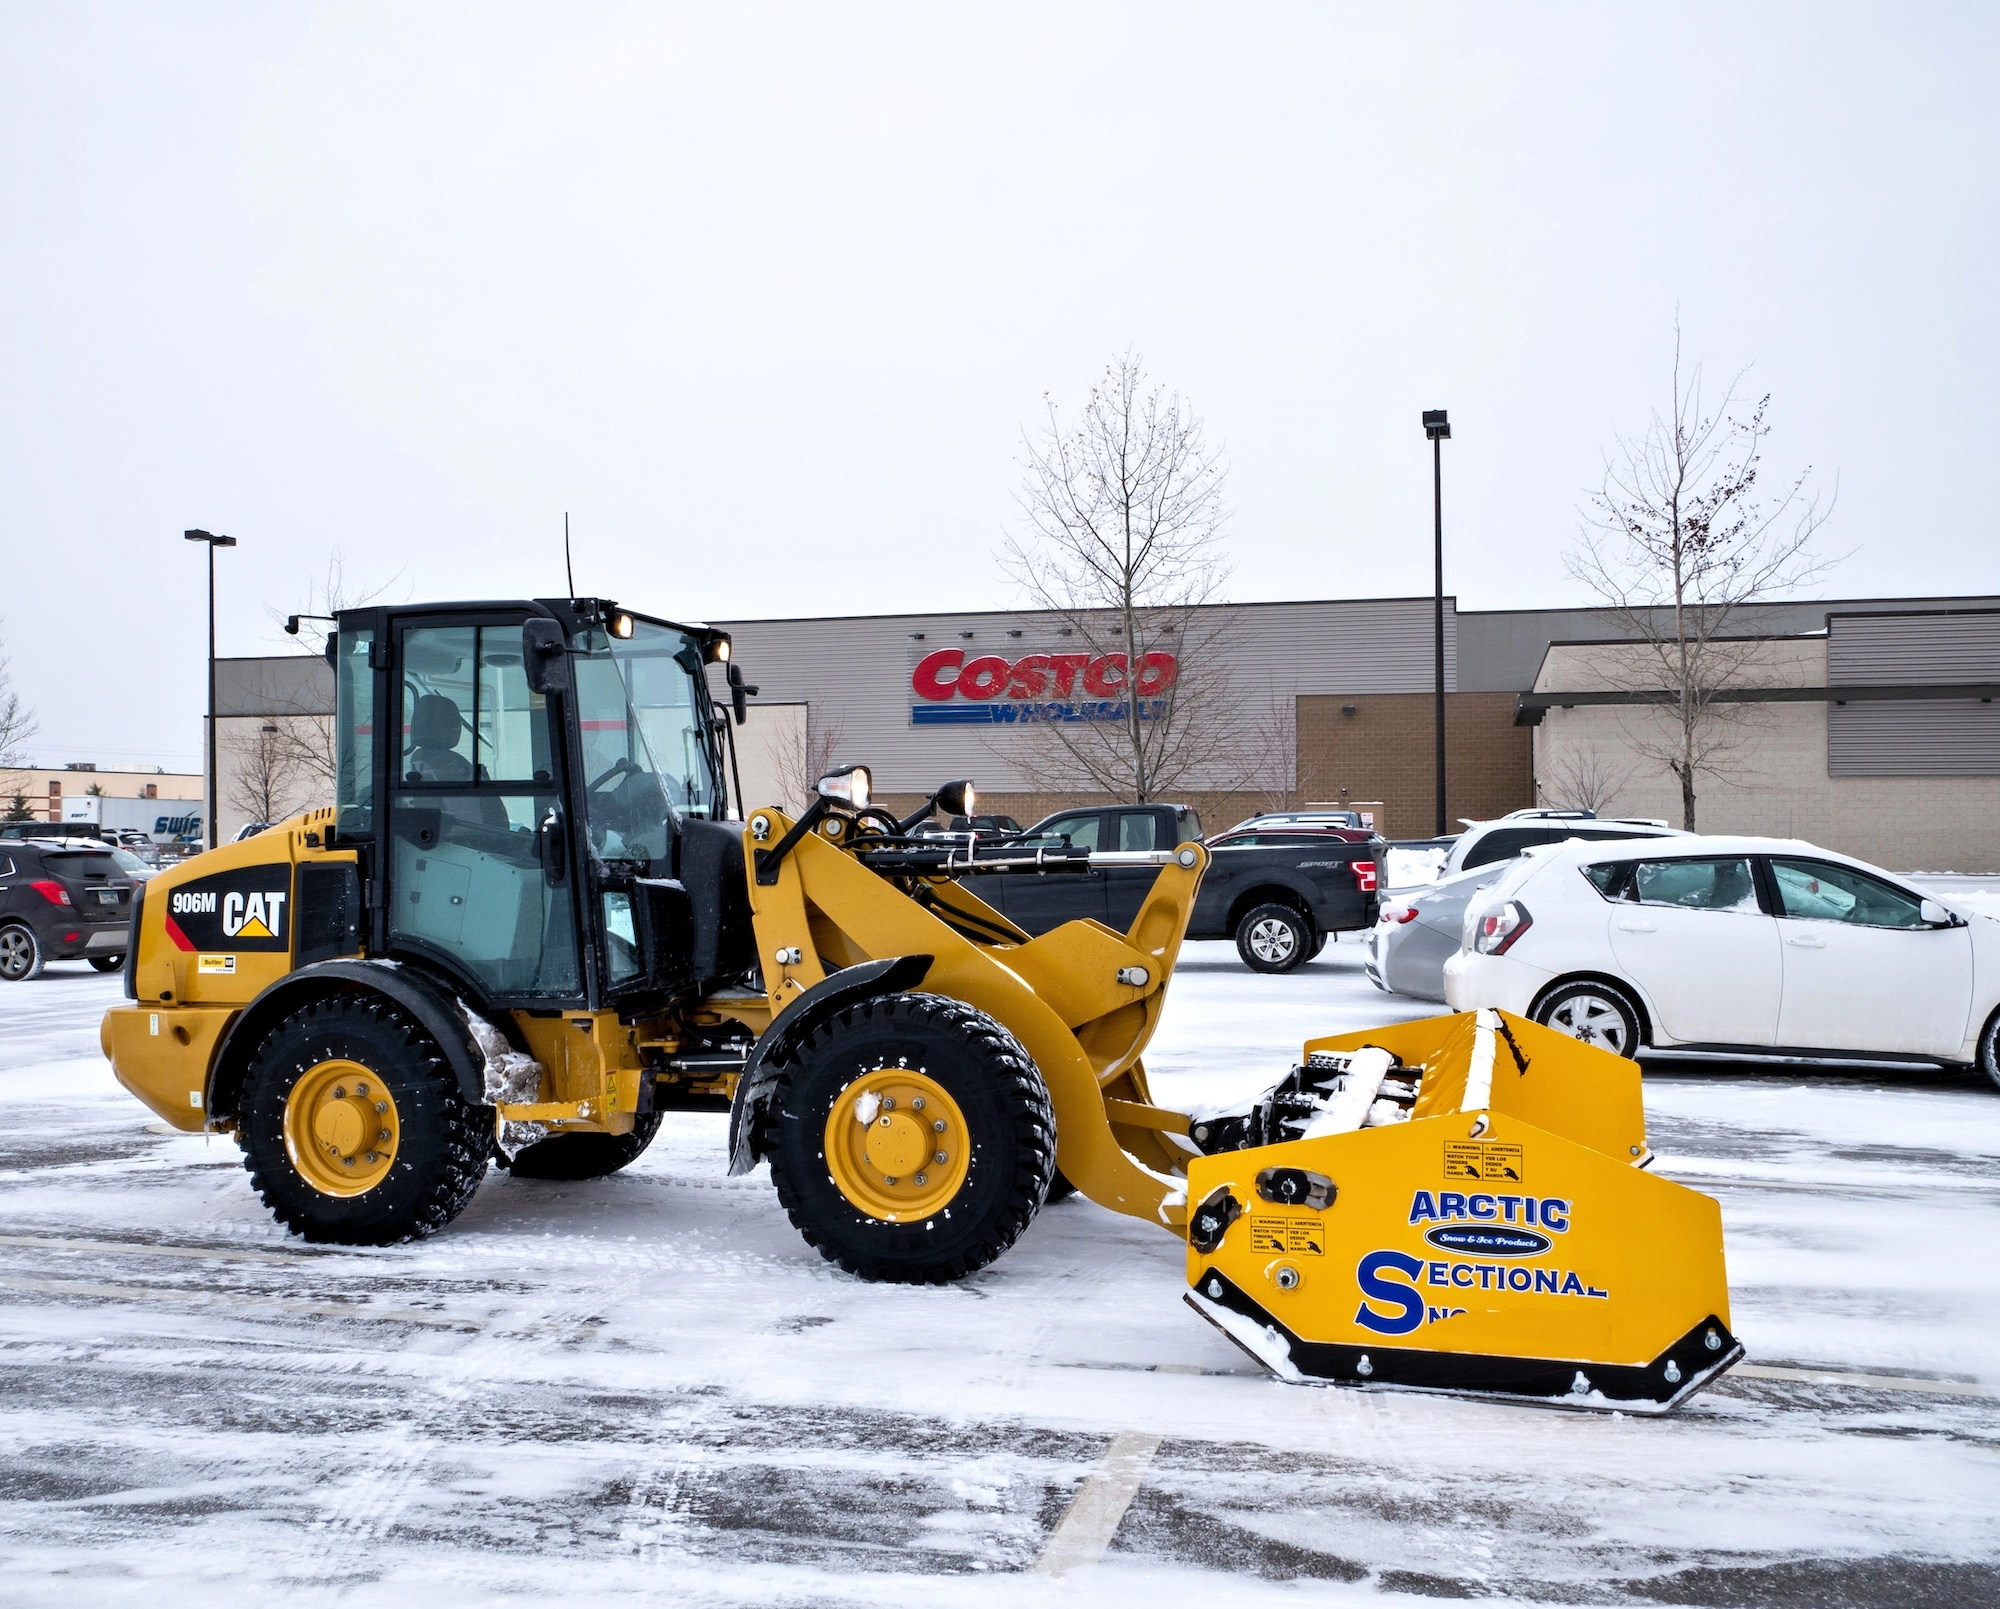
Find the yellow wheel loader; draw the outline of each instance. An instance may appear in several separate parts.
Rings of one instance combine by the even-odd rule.
[[[177,1128],[231,1132],[273,1216],[304,1238],[366,1246],[435,1233],[464,1208],[494,1160],[521,1176],[585,1180],[637,1159],[669,1110],[728,1111],[731,1172],[768,1160],[781,1203],[805,1239],[843,1269],[872,1280],[946,1282],[984,1266],[1017,1240],[1056,1186],[1189,1238],[1189,1302],[1280,1375],[1655,1409],[1670,1406],[1733,1360],[1714,1203],[1646,1174],[1636,1070],[1530,1024],[1450,1018],[1312,1046],[1290,1077],[1245,1111],[1198,1119],[1154,1103],[1140,1058],[1157,1024],[1207,853],[1199,846],[1109,857],[1057,843],[975,843],[916,834],[932,811],[971,812],[970,783],[951,783],[902,820],[871,802],[865,767],[830,773],[807,810],[726,809],[747,689],[722,632],[646,617],[604,600],[566,599],[345,610],[327,644],[336,686],[335,803],[162,873],[135,898],[124,1004],[106,1014],[101,1040],[121,1082]],[[1033,939],[957,882],[965,872],[1069,876],[1111,859],[1159,868],[1128,932],[1078,920]],[[1515,1084],[1493,1069],[1489,1040],[1525,1048]],[[1498,1194],[1464,1184],[1498,1178],[1511,1157],[1518,1188]],[[706,673],[722,664],[731,708],[717,710]]]

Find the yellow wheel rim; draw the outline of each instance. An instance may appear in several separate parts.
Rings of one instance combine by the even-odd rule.
[[[970,1135],[961,1110],[942,1086],[920,1070],[887,1066],[870,1072],[848,1084],[835,1100],[826,1123],[824,1152],[833,1184],[853,1207],[873,1218],[892,1223],[923,1220],[951,1203],[964,1183],[969,1165]]]
[[[401,1135],[395,1101],[379,1074],[354,1061],[335,1059],[317,1064],[300,1075],[287,1100],[284,1127],[288,1152],[297,1173],[319,1193],[341,1197],[358,1196],[380,1183],[389,1173]]]

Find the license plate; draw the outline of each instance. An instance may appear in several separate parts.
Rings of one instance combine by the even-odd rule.
[[[100,904],[116,906],[119,902],[119,895],[116,890],[106,889],[95,890],[96,898]]]

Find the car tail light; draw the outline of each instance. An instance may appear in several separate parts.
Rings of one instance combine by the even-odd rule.
[[[1384,924],[1402,924],[1413,920],[1418,913],[1413,904],[1385,905],[1379,912],[1378,920]]]
[[[53,880],[44,879],[31,882],[30,886],[53,904],[69,908],[73,903],[67,890],[59,883]]]
[[[1504,954],[1532,925],[1532,919],[1526,907],[1515,901],[1509,901],[1482,916],[1476,936],[1475,947],[1478,953],[1490,955]]]
[[[1377,873],[1375,863],[1371,861],[1355,861],[1350,865],[1356,879],[1358,890],[1364,893],[1375,892],[1377,885]]]
[[[82,936],[80,932],[74,931],[63,935],[62,942],[66,944],[75,944],[81,942]]]

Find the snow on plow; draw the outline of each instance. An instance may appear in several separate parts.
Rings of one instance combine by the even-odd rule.
[[[1649,1173],[1638,1065],[1518,1017],[1489,1009],[1312,1041],[1292,1075],[1251,1106],[1194,1120],[1190,1137],[1209,1154],[1189,1161],[1188,1302],[1278,1376],[1293,1381],[1419,1389],[1645,1413],[1668,1411],[1744,1356],[1730,1328],[1719,1204],[1707,1196]]]

